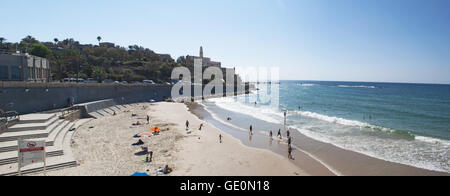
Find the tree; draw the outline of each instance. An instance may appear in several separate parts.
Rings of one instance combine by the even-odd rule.
[[[30,52],[33,55],[44,58],[48,58],[46,57],[52,54],[52,53],[53,52],[44,45],[39,43],[40,44],[33,44],[31,49]]]
[[[100,36],[98,36],[97,39],[99,43],[99,45],[102,39],[102,37]]]
[[[6,39],[2,37],[0,37],[0,44],[3,44],[4,41],[6,41]]]
[[[35,44],[40,42],[33,37],[29,35],[28,36],[22,39],[22,42],[30,44]]]
[[[96,66],[96,67],[93,68],[92,73],[92,77],[98,80],[99,82],[105,79],[107,75],[104,69],[101,67]]]
[[[59,41],[58,38],[54,38],[55,45],[57,45]]]

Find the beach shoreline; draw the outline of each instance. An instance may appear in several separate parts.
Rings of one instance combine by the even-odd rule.
[[[282,140],[270,139],[270,147],[266,145],[269,141],[267,136],[257,133],[249,137],[248,132],[241,131],[233,131],[234,128],[215,121],[202,106],[196,103],[179,103],[159,102],[157,103],[140,103],[121,111],[115,116],[108,116],[93,120],[81,126],[76,132],[72,142],[72,151],[79,166],[75,167],[52,171],[48,171],[45,175],[54,176],[128,176],[136,172],[144,172],[152,176],[162,175],[156,171],[166,165],[174,169],[168,176],[446,176],[450,174],[422,169],[378,159],[355,152],[339,148],[333,145],[314,140],[297,132],[293,132],[294,160],[287,159],[287,146]],[[153,153],[153,159],[151,163],[145,163],[145,156],[135,156],[141,148],[130,145],[138,140],[132,137],[137,133],[150,130],[154,126],[161,127],[161,135],[143,139],[148,147]],[[190,123],[190,133],[186,132],[185,123],[187,119]],[[131,124],[138,121],[143,124],[137,128],[132,128]],[[146,115],[150,117],[150,124],[146,124]],[[42,172],[31,175],[44,175]],[[221,144],[219,135],[223,135]],[[199,131],[200,124],[204,127]]]
[[[407,165],[379,159],[357,152],[344,149],[328,143],[321,142],[304,135],[297,131],[292,131],[291,134],[294,139],[293,143],[294,149],[294,157],[301,159],[292,161],[298,166],[303,168],[307,172],[308,165],[305,166],[304,156],[308,156],[318,163],[321,164],[335,175],[352,176],[449,176],[449,173],[429,170]],[[251,141],[242,133],[241,127],[230,126],[230,123],[219,120],[211,115],[210,111],[206,111],[202,105],[194,102],[190,107],[191,112],[201,118],[209,122],[221,127],[229,133],[240,140],[247,146],[266,149],[281,155],[286,155],[287,151],[287,145],[274,145],[271,143],[267,146],[268,136],[260,134],[259,141],[255,141],[259,137],[253,137]],[[314,175],[322,175],[313,172],[315,171],[308,171]]]

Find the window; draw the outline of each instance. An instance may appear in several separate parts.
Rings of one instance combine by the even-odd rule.
[[[21,71],[19,67],[17,66],[11,66],[11,80],[21,80]]]
[[[0,66],[0,80],[9,80],[8,66]]]

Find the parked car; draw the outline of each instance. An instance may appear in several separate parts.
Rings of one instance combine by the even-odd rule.
[[[152,80],[143,80],[143,83],[146,84],[157,84]]]
[[[98,83],[98,81],[93,79],[94,78],[88,78],[88,79],[84,81],[84,83],[88,83],[93,84]]]
[[[101,82],[104,84],[110,84],[114,83],[114,81],[110,79],[106,79]]]

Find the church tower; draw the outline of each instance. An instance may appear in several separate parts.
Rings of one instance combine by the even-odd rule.
[[[200,50],[200,58],[203,58],[203,49],[201,45]]]

